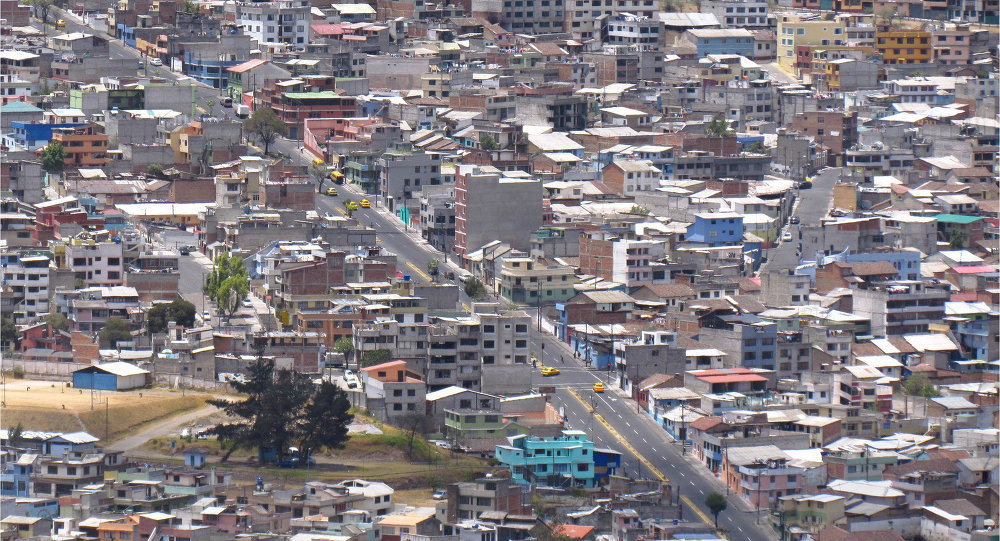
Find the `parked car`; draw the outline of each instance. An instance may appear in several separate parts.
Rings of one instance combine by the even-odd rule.
[[[433,493],[432,498],[432,499],[437,500],[445,500],[447,497],[447,492],[443,490],[438,490]]]
[[[793,239],[791,232],[786,231],[782,236],[782,240],[783,242],[792,241]]]
[[[186,256],[190,254],[190,251],[187,246],[183,246],[179,248],[179,252],[181,256]]]
[[[789,221],[789,223],[794,225],[800,223],[800,218],[797,216],[792,215]]]
[[[150,59],[150,64],[154,66],[162,66],[163,64],[162,60],[158,58],[154,58]]]

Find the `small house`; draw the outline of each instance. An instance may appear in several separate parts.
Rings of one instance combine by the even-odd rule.
[[[113,390],[125,390],[146,387],[150,372],[129,363],[118,361],[83,368],[73,372],[73,384],[75,388],[82,389]]]

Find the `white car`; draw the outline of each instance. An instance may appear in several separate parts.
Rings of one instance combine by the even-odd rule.
[[[793,239],[792,233],[786,231],[782,236],[782,241],[792,241]]]
[[[153,58],[151,59],[150,59],[149,63],[154,66],[162,66],[163,62],[160,58]]]
[[[204,311],[202,315],[203,321],[208,322],[211,320],[211,315],[209,311]]]
[[[242,301],[241,305],[248,308],[252,308],[253,306],[252,302],[248,299],[246,299]]]

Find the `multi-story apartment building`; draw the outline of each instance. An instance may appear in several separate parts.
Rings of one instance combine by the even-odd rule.
[[[868,288],[854,290],[853,296],[853,310],[857,315],[870,318],[872,335],[882,337],[927,332],[929,324],[939,323],[945,314],[944,306],[950,297],[948,286],[932,282],[914,280],[916,281],[899,281],[878,283]]]
[[[420,221],[421,235],[434,248],[446,253],[450,252],[454,249],[455,229],[455,205],[454,186],[445,185],[436,187],[424,186],[420,198]]]
[[[931,62],[932,58],[931,37],[929,32],[912,30],[893,30],[889,31],[877,31],[876,36],[876,49],[882,57],[884,63],[889,65],[900,64],[926,64]]]
[[[463,164],[458,166],[456,173],[455,196],[455,252],[463,256],[494,240],[506,242],[513,248],[526,252],[529,248],[530,235],[542,225],[543,187],[542,183],[532,178],[509,178],[492,166],[483,167]]]
[[[70,270],[88,286],[114,286],[122,284],[124,275],[123,252],[123,244],[110,241],[100,241],[81,236],[69,240],[65,245],[65,266]]]
[[[701,327],[698,337],[700,342],[708,344],[727,353],[728,358],[726,366],[731,367],[737,366],[775,370],[776,356],[777,327],[775,323],[766,321],[751,315],[734,315],[732,316],[721,316],[707,327]]]
[[[281,43],[304,49],[309,40],[311,16],[311,2],[307,0],[275,0],[269,1],[236,2],[235,7],[235,23],[242,28],[244,34],[249,36],[261,46],[267,43]]]
[[[636,16],[631,14],[623,13],[605,22],[603,37],[604,44],[634,46],[641,49],[655,48],[659,46],[663,33],[663,24],[658,18]]]
[[[621,13],[626,13],[641,17],[651,18],[655,17],[658,7],[654,0],[602,0],[567,0],[566,4],[565,31],[571,34],[576,40],[588,40],[600,37],[602,16],[610,19]]]
[[[501,511],[513,514],[519,514],[527,511],[524,501],[524,493],[520,486],[512,484],[510,479],[496,478],[492,475],[469,482],[453,483],[447,486],[448,496],[446,502],[438,505],[436,514],[441,523],[456,523],[461,521],[478,519],[481,513],[491,511]]]
[[[0,255],[0,279],[3,285],[0,291],[0,306],[5,316],[12,316],[15,321],[30,321],[49,312],[50,253],[42,251],[17,251],[6,249]]]
[[[443,185],[443,177],[441,172],[442,154],[437,152],[428,152],[400,147],[386,152],[377,160],[380,183],[378,192],[389,210],[394,211],[405,207],[417,211],[417,201],[423,187]],[[419,219],[419,212],[412,212],[411,219],[415,224]]]
[[[343,95],[331,90],[321,91],[303,91],[265,92],[266,99],[264,105],[271,108],[288,127],[288,138],[293,139],[301,139],[303,135],[303,121],[308,118],[349,118],[358,116],[359,110],[356,97]]]
[[[515,34],[538,34],[559,33],[563,31],[563,23],[565,19],[564,10],[564,0],[504,0],[501,12],[501,25]]]
[[[563,430],[562,436],[554,438],[542,438],[519,435],[508,438],[509,444],[496,446],[495,455],[500,464],[510,470],[512,481],[520,485],[527,485],[537,482],[552,486],[594,487],[606,476],[613,475],[620,465],[620,453],[596,449],[593,442],[589,440],[584,432],[575,430]]]
[[[701,4],[702,12],[714,14],[723,28],[744,28],[752,30],[769,28],[767,2],[763,0],[738,1],[734,0],[709,0]]]
[[[779,498],[798,493],[804,469],[791,464],[793,458],[774,445],[751,447],[740,447],[729,449],[723,454],[723,475],[729,488],[752,506],[763,509],[778,505]]]
[[[95,124],[76,127],[61,127],[52,129],[52,142],[61,144],[66,154],[64,161],[66,167],[100,167],[106,165],[111,159],[107,156],[108,136],[100,132]]]
[[[794,70],[799,63],[799,52],[802,48],[818,46],[839,46],[845,43],[846,26],[844,20],[818,20],[797,15],[783,14],[778,18],[777,37],[778,41],[777,50],[777,61],[782,68],[790,71]]]
[[[513,302],[524,303],[534,305],[561,302],[573,297],[576,293],[574,286],[579,280],[573,268],[550,261],[528,257],[508,257],[502,259],[499,284],[499,292],[501,296]]]
[[[795,116],[791,125],[791,129],[808,136],[828,147],[828,166],[842,166],[844,159],[844,151],[857,143],[857,112],[825,111],[813,111],[801,113]]]
[[[95,333],[101,329],[109,318],[114,317],[129,321],[131,316],[129,311],[139,307],[139,296],[134,287],[115,286],[113,287],[94,287],[76,290],[56,290],[55,297],[56,309],[60,312],[66,314],[71,323],[73,329],[88,332]]]
[[[425,410],[425,401],[426,385],[419,375],[408,370],[406,361],[397,360],[360,369],[361,380],[369,410],[382,419],[387,420],[405,415],[423,415]]]

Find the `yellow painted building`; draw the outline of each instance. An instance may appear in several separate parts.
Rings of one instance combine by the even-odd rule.
[[[781,15],[778,22],[777,35],[777,60],[780,67],[788,72],[795,73],[800,60],[798,56],[799,47],[820,47],[843,46],[846,41],[846,28],[844,19],[830,20],[823,20],[812,18],[805,18],[795,15]],[[807,65],[811,58],[802,59]]]
[[[876,34],[876,49],[882,56],[885,64],[919,64],[931,62],[932,48],[930,44],[930,33],[926,31],[907,30],[903,31],[881,31]]]

